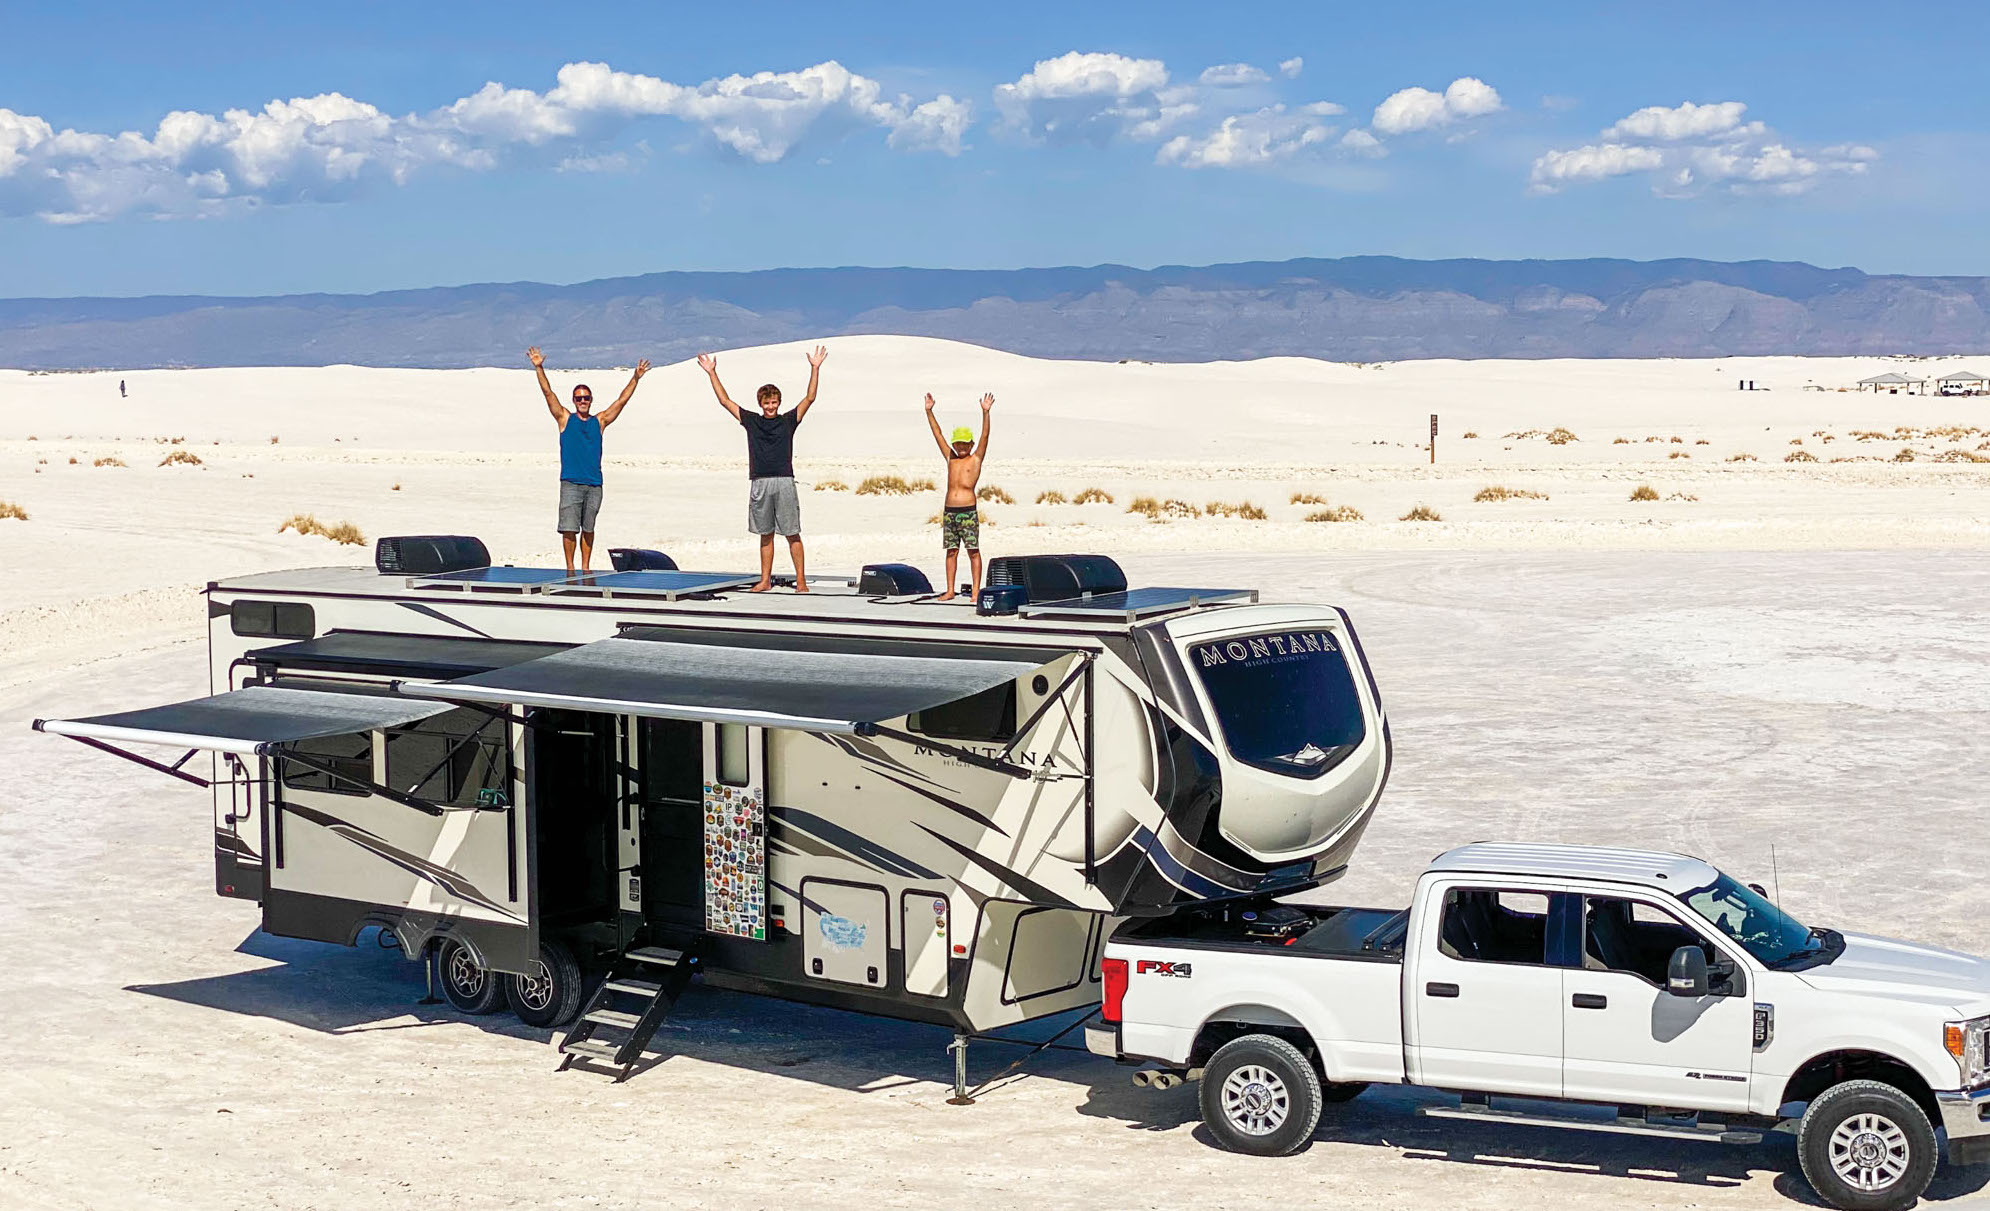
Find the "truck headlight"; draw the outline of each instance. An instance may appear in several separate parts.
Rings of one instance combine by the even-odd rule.
[[[1956,1060],[1960,1069],[1963,1088],[1973,1088],[1990,1078],[1990,1017],[1978,1017],[1967,1021],[1946,1023],[1944,1027],[1944,1047]]]

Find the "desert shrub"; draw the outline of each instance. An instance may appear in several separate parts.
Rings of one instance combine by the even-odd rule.
[[[833,479],[818,481],[812,489],[819,492],[824,491],[836,492],[849,491],[848,485],[841,480]]]
[[[1898,462],[1910,462],[1915,461],[1916,455],[1915,451],[1910,447],[1903,446],[1893,457],[1893,461]]]
[[[1221,501],[1210,501],[1203,507],[1203,511],[1210,516],[1223,517],[1235,516],[1238,507]]]
[[[935,490],[936,482],[929,478],[922,478],[910,482],[908,486],[910,490],[914,492]]]
[[[278,445],[280,442],[280,435],[272,435],[269,439],[269,444],[273,445]]]
[[[1060,491],[1051,489],[1040,492],[1034,503],[1041,505],[1057,505],[1067,503],[1066,496]]]
[[[1141,496],[1134,499],[1128,506],[1127,512],[1146,516],[1150,519],[1157,519],[1161,512],[1161,503],[1153,497]]]
[[[1689,451],[1680,450],[1670,452],[1667,456],[1671,459],[1690,459],[1691,455]]]
[[[392,484],[390,490],[397,492],[402,490],[402,486],[398,481],[397,483]]]
[[[1304,519],[1309,522],[1357,522],[1363,520],[1363,515],[1352,506],[1342,505],[1311,512]]]
[[[916,487],[897,475],[867,477],[859,484],[855,491],[857,495],[910,495]]]
[[[1244,501],[1237,506],[1236,515],[1240,520],[1257,521],[1268,520],[1268,515],[1265,510],[1249,501]],[[1976,460],[1980,461],[1990,461],[1990,460]]]
[[[1942,452],[1934,457],[1931,461],[1946,463],[1966,462],[1971,463],[1990,463],[1990,457],[1975,451],[1958,448],[1954,448]]]
[[[198,455],[186,450],[173,450],[158,464],[162,466],[175,465],[201,465],[202,461]]]
[[[1709,439],[1697,439],[1694,444],[1697,446],[1707,446],[1712,444]]]
[[[1803,439],[1800,437],[1794,437],[1789,440],[1788,444],[1792,446],[1800,446],[1804,445]]]
[[[1668,439],[1669,443],[1674,444],[1684,444],[1684,439],[1679,436],[1675,435]]]
[[[1481,489],[1473,498],[1475,502],[1495,502],[1513,499],[1534,499],[1545,500],[1549,498],[1547,494],[1529,489],[1516,489],[1498,485],[1493,485]]]
[[[1665,498],[1669,501],[1676,501],[1693,502],[1699,499],[1697,495],[1681,492],[1675,492]]]
[[[998,486],[992,485],[987,485],[980,488],[977,493],[977,498],[982,501],[991,501],[1003,504],[1014,504],[1014,498],[1006,491]]]
[[[1730,463],[1739,462],[1744,462],[1759,461],[1756,456],[1751,453],[1741,452],[1730,456],[1725,460]]]
[[[106,456],[94,459],[93,466],[98,467],[112,466],[115,467],[123,467],[127,465],[124,461],[114,456]]]
[[[1174,498],[1170,498],[1161,505],[1161,513],[1170,518],[1193,518],[1201,516],[1201,510],[1189,502]]]
[[[77,465],[79,461],[75,456],[71,456],[68,459],[68,465]]]
[[[363,546],[366,542],[364,535],[356,526],[349,522],[341,522],[321,530],[322,536],[343,545]]]
[[[1631,444],[1631,438],[1620,436],[1613,439],[1612,445],[1621,444]]]
[[[1630,493],[1629,499],[1634,502],[1649,501],[1655,501],[1660,499],[1659,494],[1648,485],[1640,485]]]
[[[1787,463],[1817,462],[1817,457],[1804,450],[1794,450],[1786,454],[1783,460]]]
[[[1089,487],[1075,494],[1071,502],[1080,505],[1096,503],[1114,504],[1114,497],[1106,491],[1093,487]]]
[[[327,526],[310,514],[294,514],[280,525],[279,533],[292,529],[304,536],[319,536],[344,545],[364,545],[366,540],[356,526],[349,522],[342,522]]]
[[[1328,502],[1323,496],[1310,492],[1296,492],[1291,495],[1289,503],[1296,505],[1324,505]]]
[[[29,520],[29,515],[22,506],[11,501],[0,500],[0,520],[16,520],[25,521]]]
[[[1564,427],[1557,427],[1545,434],[1545,439],[1549,444],[1560,445],[1576,442],[1580,440],[1573,432]]]
[[[1480,435],[1475,431],[1467,431],[1462,435],[1462,439],[1467,440],[1474,440],[1478,439]]]
[[[1401,517],[1400,521],[1425,521],[1434,522],[1442,520],[1441,515],[1436,511],[1423,504],[1418,504]]]

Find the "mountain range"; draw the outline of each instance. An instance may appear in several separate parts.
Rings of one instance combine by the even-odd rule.
[[[260,297],[175,296],[0,300],[0,366],[33,369],[342,364],[445,368],[518,364],[526,345],[541,345],[563,366],[626,365],[641,357],[667,363],[704,351],[862,333],[942,337],[1032,356],[1094,360],[1204,361],[1298,355],[1349,362],[1441,358],[1551,358],[1937,354],[1990,351],[1990,278],[1883,275],[1790,262],[1608,259],[1496,261],[1354,257],[1143,269],[1114,265],[996,270],[843,267],[731,272],[665,272],[563,285],[518,282],[393,291],[366,295],[309,294]]]

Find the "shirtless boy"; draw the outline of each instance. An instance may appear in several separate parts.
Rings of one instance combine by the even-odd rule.
[[[982,573],[982,557],[980,552],[977,489],[989,439],[991,410],[995,401],[992,394],[984,394],[980,401],[983,417],[979,442],[975,444],[971,430],[958,426],[948,439],[934,415],[935,399],[929,392],[923,399],[931,431],[948,463],[945,504],[942,519],[942,535],[946,566],[946,590],[937,600],[952,600],[955,596],[959,548],[966,547],[971,563],[973,594],[978,596]]]

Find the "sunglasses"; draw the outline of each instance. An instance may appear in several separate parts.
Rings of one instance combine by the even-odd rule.
[[[592,402],[593,396],[577,394],[573,398],[574,402]]]

